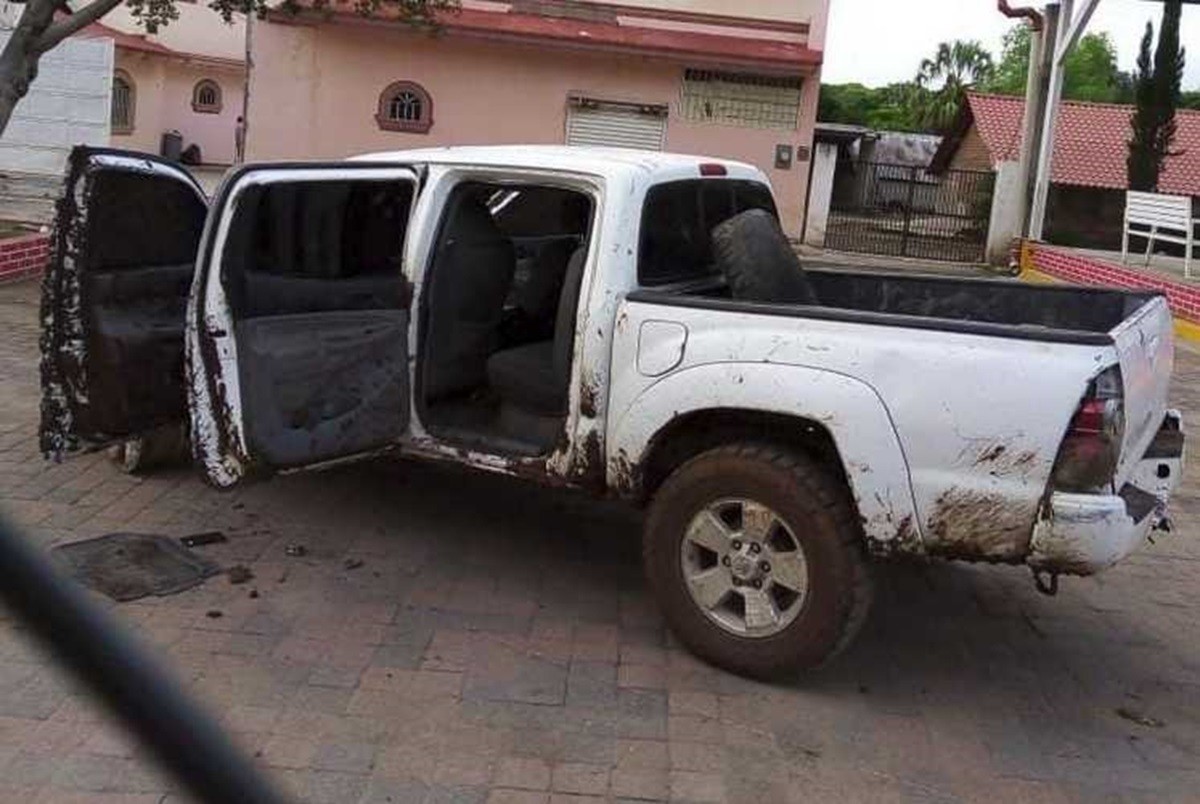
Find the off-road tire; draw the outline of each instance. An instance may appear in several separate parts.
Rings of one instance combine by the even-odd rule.
[[[806,455],[771,444],[747,442],[718,447],[689,460],[671,474],[653,497],[645,524],[642,553],[647,577],[670,628],[691,651],[713,664],[741,675],[771,679],[792,676],[824,664],[849,645],[866,619],[872,596],[872,585],[860,528],[846,490],[822,467]],[[712,622],[689,595],[680,561],[681,544],[691,519],[709,503],[733,497],[755,500],[773,509],[787,524],[803,548],[809,568],[809,591],[798,617],[781,632],[767,637],[741,637]]]
[[[750,209],[733,217],[712,229],[711,238],[714,260],[727,279],[734,299],[746,301],[816,305],[819,300],[803,270],[801,263],[774,215],[762,209]]]

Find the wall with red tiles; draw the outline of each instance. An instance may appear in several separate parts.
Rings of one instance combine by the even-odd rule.
[[[0,282],[4,282],[41,274],[48,260],[49,248],[49,235],[40,233],[34,233],[0,241]]]
[[[1037,271],[1067,282],[1089,285],[1102,285],[1131,290],[1155,290],[1165,293],[1174,316],[1200,324],[1200,285],[1165,278],[1160,275],[1103,261],[1066,250],[1035,243],[1026,243],[1023,264]]]

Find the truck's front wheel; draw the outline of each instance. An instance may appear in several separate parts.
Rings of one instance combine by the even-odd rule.
[[[771,445],[750,443],[726,446],[705,452],[682,465],[665,482],[654,497],[645,527],[643,556],[648,577],[669,624],[684,644],[704,659],[735,672],[758,677],[777,677],[817,666],[838,653],[854,636],[869,609],[871,586],[859,532],[849,500],[829,474],[805,455]]]

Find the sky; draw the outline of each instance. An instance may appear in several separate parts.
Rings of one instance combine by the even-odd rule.
[[[831,0],[822,82],[830,83],[858,82],[872,87],[914,78],[921,60],[933,54],[939,42],[957,39],[978,39],[999,61],[1002,35],[1015,22],[998,13],[995,0]],[[1086,31],[1095,32],[1108,31],[1117,49],[1120,69],[1132,70],[1146,21],[1153,19],[1156,33],[1161,19],[1161,4],[1144,0],[1100,0]],[[1179,38],[1188,51],[1183,88],[1200,90],[1200,5],[1184,4]],[[1044,0],[1011,0],[1010,6],[1044,5]]]

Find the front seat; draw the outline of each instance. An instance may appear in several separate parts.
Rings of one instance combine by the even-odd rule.
[[[515,251],[512,243],[498,228],[486,206],[477,199],[469,198],[460,203],[444,236],[434,267],[429,303],[430,316],[424,365],[423,381],[426,400],[434,399],[480,387],[486,381],[488,357],[495,351],[505,303],[515,272]]]
[[[559,297],[553,339],[495,353],[488,361],[487,372],[490,385],[498,393],[506,407],[511,406],[524,412],[543,417],[560,417],[566,414],[578,306],[586,259],[586,248],[581,246],[576,249],[569,259]]]

